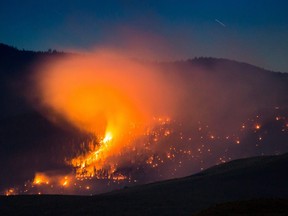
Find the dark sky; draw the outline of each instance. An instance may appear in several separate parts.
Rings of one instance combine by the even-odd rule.
[[[121,46],[129,40],[129,34],[133,34],[135,39],[139,38],[140,44],[143,39],[152,47],[156,44],[161,43],[158,49],[164,48],[169,51],[165,57],[171,58],[184,59],[200,56],[222,57],[251,63],[269,69],[288,72],[288,61],[287,57],[288,49],[288,0],[217,0],[177,0],[117,0],[60,0],[49,0],[45,1],[37,0],[0,0],[0,42],[30,50],[46,50],[50,48],[63,50],[74,49],[89,49],[104,45],[115,46]]]

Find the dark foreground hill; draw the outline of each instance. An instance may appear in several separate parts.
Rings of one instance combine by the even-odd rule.
[[[245,201],[231,202],[220,204],[204,210],[198,213],[194,214],[196,216],[222,216],[226,215],[233,216],[284,216],[288,215],[288,200],[286,199],[258,199],[254,200],[249,200]]]
[[[256,214],[263,212],[263,206],[273,215],[283,215],[287,214],[287,208],[283,208],[288,205],[288,154],[277,156],[267,156],[236,160],[222,165],[213,167],[201,173],[183,178],[127,188],[109,193],[90,197],[72,196],[22,196],[0,197],[0,215],[107,215],[191,215],[205,209],[221,203],[232,202],[243,200],[253,200],[249,201],[231,203],[220,205],[198,214],[201,215],[225,215],[230,214],[230,210],[235,216],[238,210],[243,216],[249,209]]]

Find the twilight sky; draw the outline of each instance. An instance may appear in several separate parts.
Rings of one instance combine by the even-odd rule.
[[[217,0],[137,0],[60,0],[49,0],[45,1],[35,0],[0,0],[0,42],[14,46],[20,49],[37,50],[57,49],[62,50],[80,49],[87,50],[102,46],[127,47],[127,43],[134,47],[140,44],[141,48],[149,49],[150,54],[156,49],[164,54],[158,59],[184,59],[202,56],[220,57],[242,61],[277,71],[288,72],[288,1],[284,0]]]

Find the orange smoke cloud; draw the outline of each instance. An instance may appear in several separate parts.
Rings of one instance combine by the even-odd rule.
[[[79,129],[94,133],[101,139],[102,148],[95,150],[88,156],[87,162],[93,163],[100,157],[104,159],[121,150],[122,146],[127,143],[125,136],[133,130],[133,136],[144,132],[145,126],[149,125],[154,116],[171,116],[173,109],[173,97],[171,96],[173,89],[164,75],[153,67],[128,58],[124,53],[116,52],[109,50],[101,50],[93,53],[69,56],[62,59],[50,62],[40,66],[35,77],[37,90],[41,105],[47,107],[57,114],[63,117]],[[75,166],[79,161],[74,159]]]

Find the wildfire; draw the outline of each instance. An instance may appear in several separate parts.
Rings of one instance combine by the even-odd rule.
[[[17,191],[13,188],[9,188],[9,189],[5,191],[5,194],[6,196],[17,195]]]
[[[88,149],[85,149],[85,153],[80,153],[67,162],[75,168],[76,177],[80,179],[85,178],[107,176],[113,179],[113,173],[118,169],[116,165],[120,159],[118,157],[128,148],[136,148],[134,141],[143,135],[147,129],[153,127],[153,121],[154,113],[161,113],[161,115],[171,112],[167,107],[173,107],[171,92],[172,87],[169,83],[169,89],[166,80],[161,76],[161,83],[159,73],[152,68],[123,57],[123,53],[119,53],[109,50],[100,50],[102,51],[91,54],[85,56],[69,57],[60,61],[50,63],[41,67],[41,73],[36,74],[36,87],[39,93],[39,98],[43,105],[50,108],[55,114],[60,115],[80,129],[92,134],[95,136],[95,140],[91,140]],[[157,117],[158,122],[164,122],[171,119],[169,118]],[[170,135],[170,131],[166,131],[166,136]],[[153,137],[156,143],[158,141],[157,137]],[[36,180],[40,183],[43,180]]]
[[[94,147],[91,148],[92,144],[87,154],[81,155],[77,157],[72,159],[71,164],[75,167],[76,171],[76,177],[80,179],[83,178],[92,177],[96,175],[97,175],[97,171],[101,170],[107,163],[106,160],[108,156],[109,158],[109,151],[111,147],[112,143],[111,144],[112,140],[113,137],[111,132],[107,132],[105,136],[100,142],[98,148],[94,149]],[[110,174],[111,170],[109,170]]]
[[[36,173],[35,177],[33,181],[33,184],[38,185],[45,184],[49,184],[49,178],[46,174],[42,173]]]
[[[65,176],[61,183],[63,184],[61,185],[65,187],[66,186],[68,186],[69,182],[68,178],[69,177]]]
[[[240,126],[243,122],[239,124],[238,133],[220,135],[205,125],[200,124],[188,132],[180,128],[183,124],[169,118],[153,118],[153,122],[150,127],[146,127],[142,134],[134,135],[133,129],[137,128],[137,124],[131,124],[130,130],[120,136],[123,143],[120,144],[122,147],[120,151],[113,151],[114,146],[119,140],[115,138],[112,128],[109,129],[102,138],[95,137],[88,146],[88,151],[83,152],[69,161],[69,163],[75,170],[65,174],[58,174],[54,172],[36,173],[32,182],[26,182],[23,188],[17,186],[3,191],[3,195],[26,194],[43,194],[52,193],[65,194],[69,193],[74,194],[90,194],[97,193],[97,188],[104,187],[103,191],[119,188],[136,183],[146,183],[141,181],[141,175],[157,174],[156,180],[161,180],[165,174],[169,174],[169,178],[179,176],[183,169],[191,166],[192,164],[198,167],[198,171],[208,168],[204,156],[210,156],[216,159],[215,164],[225,163],[233,159],[229,152],[229,147],[232,144],[239,146],[246,142],[242,140],[243,133],[255,134],[255,148],[261,150],[262,146],[268,133],[262,134],[259,132],[255,133],[256,126],[260,124],[259,119],[255,118],[251,118],[244,122],[246,126],[245,132]],[[280,120],[273,119],[278,122],[281,120],[282,127],[286,129],[286,117],[281,117]],[[219,143],[226,143],[226,146],[221,153],[218,148]],[[105,185],[97,186],[98,182],[105,182]],[[199,146],[194,144],[199,142]],[[138,147],[136,143],[141,143]],[[193,139],[190,138],[193,133]],[[199,132],[199,127],[202,128]]]
[[[113,137],[111,132],[107,132],[103,140],[101,141],[105,144],[111,141]]]
[[[240,131],[230,134],[217,134],[208,123],[200,121],[192,128],[183,128],[185,123],[174,119],[168,108],[172,106],[171,100],[166,98],[165,80],[160,82],[157,76],[149,70],[129,60],[115,60],[115,56],[108,53],[108,60],[106,55],[96,55],[86,58],[73,57],[44,67],[44,72],[37,77],[37,87],[40,93],[39,97],[45,107],[53,110],[53,114],[59,115],[78,128],[87,132],[93,136],[85,147],[84,151],[75,152],[74,156],[66,159],[66,163],[71,167],[70,173],[60,174],[36,173],[34,179],[24,187],[22,193],[30,193],[32,187],[34,193],[56,192],[62,193],[67,189],[93,191],[96,187],[91,180],[105,181],[107,187],[112,184],[131,183],[139,182],[140,177],[150,172],[161,179],[177,175],[178,171],[182,176],[184,167],[197,166],[199,171],[207,167],[204,156],[213,156],[219,162],[223,163],[232,160],[229,150],[232,144],[240,146],[244,143],[243,135],[250,130],[256,135],[260,135],[262,122],[258,115],[256,118],[241,121],[237,127]],[[6,195],[15,194],[15,189],[8,189]],[[220,144],[225,146],[223,152],[218,150]],[[257,141],[263,141],[262,137],[257,136]],[[169,94],[167,98],[176,98]],[[278,121],[285,119],[279,117]]]

